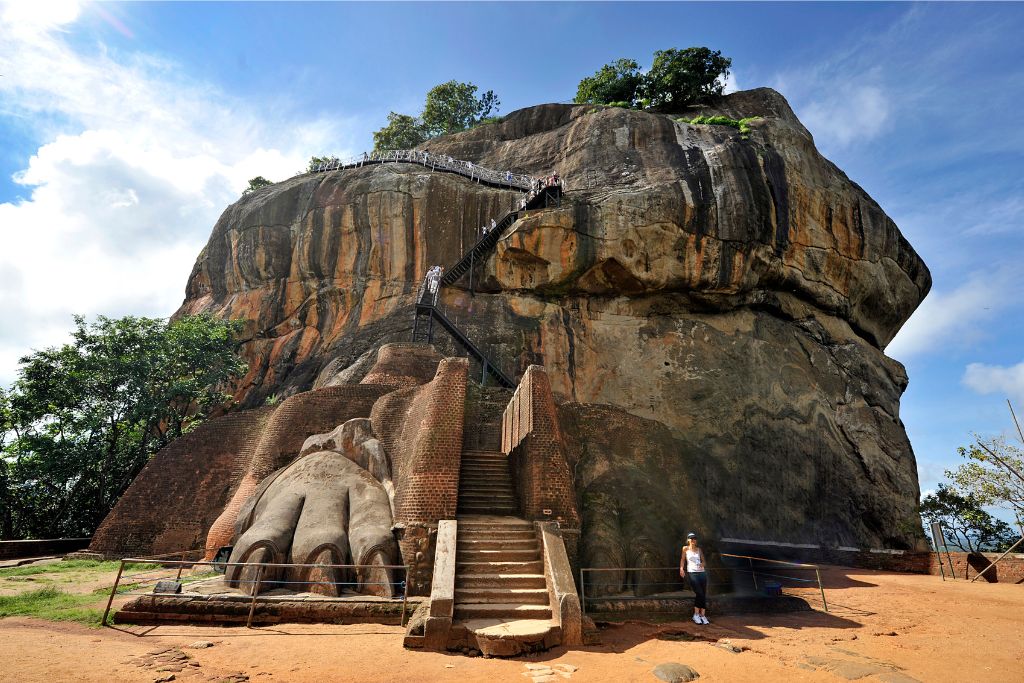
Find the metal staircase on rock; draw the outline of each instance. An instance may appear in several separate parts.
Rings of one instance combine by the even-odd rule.
[[[481,366],[480,381],[484,385],[489,375],[502,387],[514,388],[516,383],[507,375],[440,310],[437,305],[441,286],[453,284],[468,272],[470,276],[470,287],[472,291],[472,275],[476,264],[486,260],[494,250],[499,240],[507,229],[517,220],[521,212],[561,202],[561,186],[554,185],[542,189],[527,202],[524,208],[506,213],[493,229],[479,239],[454,266],[446,270],[436,288],[432,292],[426,278],[418,289],[415,306],[412,342],[432,343],[435,322],[443,328],[460,347]]]

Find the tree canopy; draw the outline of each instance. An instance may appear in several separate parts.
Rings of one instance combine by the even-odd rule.
[[[313,156],[311,157],[307,167],[307,172],[313,172],[317,166],[327,163],[337,163],[341,160],[336,156],[330,155],[332,156]]]
[[[213,409],[231,400],[223,390],[224,382],[245,372],[246,366],[236,353],[240,322],[227,322],[207,316],[188,316],[172,321],[127,316],[119,319],[100,317],[92,324],[77,316],[71,343],[34,352],[21,358],[18,378],[9,391],[0,392],[0,526],[3,539],[90,535],[154,452],[203,421]]]
[[[644,79],[638,63],[631,59],[619,59],[601,67],[594,75],[583,79],[579,82],[575,102],[580,103],[600,104],[623,103],[627,106],[635,106],[637,99],[637,91]]]
[[[374,150],[381,151],[413,148],[428,139],[428,135],[420,121],[414,117],[397,113],[392,111],[387,115],[388,125],[373,133],[374,143]]]
[[[925,497],[921,504],[921,514],[926,522],[941,522],[947,542],[969,552],[991,551],[1001,551],[1009,547],[1015,539],[1015,535],[1010,527],[1003,521],[995,518],[982,508],[983,502],[971,493],[964,494],[945,484],[939,484],[937,491]]]
[[[1002,460],[1018,472],[1024,472],[1024,453],[1021,449],[1008,444],[1004,438],[998,438],[985,445],[988,450],[982,447],[982,442],[958,449],[960,455],[968,461],[951,471],[946,471],[946,475],[959,489],[972,495],[984,505],[1003,508],[1013,513],[1018,527],[1024,535],[1024,480],[1020,479],[1016,474],[999,463],[988,451],[992,451]]]
[[[579,83],[575,103],[614,104],[664,112],[680,112],[690,105],[703,103],[723,94],[725,81],[729,74],[732,60],[722,55],[721,51],[703,47],[692,47],[684,49],[659,50],[654,53],[652,67],[644,74],[636,61],[629,59],[619,59],[600,68],[593,76],[582,79]]]
[[[417,117],[390,111],[387,125],[373,134],[375,151],[412,148],[431,138],[465,130],[485,120],[500,108],[500,102],[494,92],[489,90],[477,97],[478,87],[471,83],[462,83],[451,80],[433,87],[428,93],[422,113]]]
[[[243,196],[247,195],[261,188],[272,185],[274,183],[262,176],[258,176],[248,180],[248,187],[243,192]]]

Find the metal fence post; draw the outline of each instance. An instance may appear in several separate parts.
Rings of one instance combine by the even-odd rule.
[[[260,564],[257,569],[257,574],[253,590],[251,603],[246,625],[247,628],[251,628],[251,624],[253,618],[256,600],[260,585],[263,573],[264,565]]]
[[[580,572],[580,585],[581,607],[582,616],[586,617],[586,608],[585,585],[584,575],[585,569],[581,567]]]
[[[124,567],[124,560],[121,559],[118,573],[111,591],[101,622],[101,626],[107,626],[107,619],[111,608],[112,602],[116,593]]]
[[[181,576],[184,566],[184,559],[187,551],[182,551],[179,555],[179,559],[180,563],[177,572],[175,581],[179,583]]]
[[[816,576],[818,581],[819,589],[821,593],[823,604],[825,611],[828,612],[828,606],[826,601],[822,583],[821,582],[820,572],[817,566],[815,569]]]

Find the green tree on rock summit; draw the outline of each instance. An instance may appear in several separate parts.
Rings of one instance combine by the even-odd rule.
[[[424,108],[419,118],[394,112],[389,112],[387,125],[373,133],[375,151],[381,151],[412,148],[434,137],[462,131],[482,122],[500,107],[500,102],[494,92],[489,90],[477,97],[478,87],[471,83],[462,83],[452,80],[433,87],[428,93]]]
[[[680,112],[690,105],[707,102],[724,93],[725,79],[729,76],[732,60],[722,55],[720,51],[704,47],[655,51],[651,68],[645,73],[641,72],[639,65],[631,59],[619,59],[600,68],[595,74],[580,81],[575,99],[576,103],[608,104],[633,107],[662,112]]]

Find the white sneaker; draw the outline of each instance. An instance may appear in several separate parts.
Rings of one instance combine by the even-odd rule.
[[[694,614],[692,618],[693,622],[699,625],[703,623],[698,615]]]
[[[710,623],[706,616],[702,615],[700,617],[702,624],[707,625]]]

